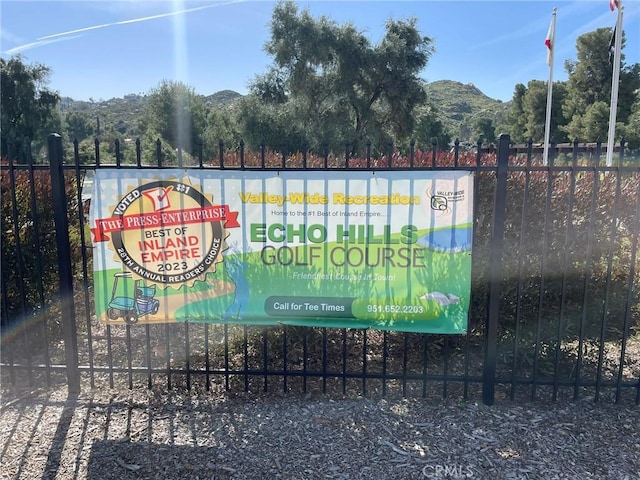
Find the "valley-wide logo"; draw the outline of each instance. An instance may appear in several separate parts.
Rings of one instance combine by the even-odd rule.
[[[440,181],[436,186],[432,185],[426,187],[424,192],[430,206],[430,209],[445,214],[451,213],[452,205],[459,202],[466,202],[466,193],[464,188],[456,188],[455,182],[445,181]]]
[[[114,251],[116,260],[122,263],[123,268],[148,283],[164,287],[171,285],[178,289],[182,284],[193,285],[196,280],[205,280],[207,272],[215,272],[217,263],[222,262],[222,253],[226,248],[227,228],[239,227],[237,220],[238,212],[231,212],[228,205],[215,205],[212,196],[205,195],[187,181],[169,180],[155,180],[138,186],[125,193],[114,207],[110,218],[96,219],[96,226],[92,230],[95,242],[109,242],[108,247]]]

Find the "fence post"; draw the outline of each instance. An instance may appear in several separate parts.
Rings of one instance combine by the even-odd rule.
[[[509,134],[501,134],[498,141],[496,184],[494,203],[494,215],[492,229],[492,237],[490,243],[488,312],[485,339],[486,340],[483,376],[483,403],[487,405],[493,405],[495,398],[496,365],[497,349],[497,336],[501,290],[503,275],[503,256],[506,202],[507,190],[507,172],[509,155],[510,139]]]
[[[73,279],[71,259],[69,229],[67,213],[67,205],[63,167],[62,140],[60,134],[51,134],[48,139],[48,149],[52,188],[52,198],[54,210],[54,216],[60,285],[60,294],[65,350],[66,369],[69,393],[80,393],[80,379],[78,365],[78,351],[76,331],[76,323],[73,296]]]

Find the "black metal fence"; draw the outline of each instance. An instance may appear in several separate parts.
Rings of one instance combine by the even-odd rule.
[[[209,161],[200,153],[167,152],[159,142],[154,147],[153,162],[145,162],[141,142],[105,148],[97,141],[90,163],[80,154],[77,142],[65,154],[60,136],[49,137],[47,164],[34,162],[28,145],[9,144],[8,156],[2,160],[2,385],[34,386],[66,381],[70,390],[110,387],[301,392],[338,392],[349,395],[396,395],[481,400],[490,405],[498,398],[548,399],[589,397],[640,404],[640,263],[638,252],[640,229],[640,158],[625,158],[624,143],[616,147],[616,166],[604,166],[601,144],[583,146],[575,142],[570,149],[551,146],[549,165],[543,165],[541,151],[531,144],[515,147],[504,134],[496,147],[479,145],[471,152],[457,145],[450,151],[420,150],[412,143],[401,151],[389,144],[381,157],[351,155],[348,149],[337,157],[328,151],[291,154],[267,151],[247,152],[243,145],[230,149],[221,143],[218,157]],[[184,169],[326,169],[334,171],[357,169],[425,169],[461,169],[475,172],[472,295],[467,335],[453,336],[368,330],[281,326],[271,328],[217,324],[113,325],[98,323],[93,313],[92,248],[88,232],[86,191],[93,171],[99,168],[165,168],[169,157]]]

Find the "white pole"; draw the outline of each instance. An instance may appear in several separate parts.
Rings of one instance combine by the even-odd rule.
[[[548,165],[548,161],[550,137],[550,130],[552,103],[553,75],[553,70],[555,46],[555,35],[556,21],[557,7],[554,7],[551,24],[547,40],[550,41],[548,54],[549,74],[548,88],[546,106],[546,113],[545,130],[543,154],[543,165]]]
[[[606,163],[607,166],[613,166],[613,154],[615,135],[619,82],[621,63],[622,24],[623,16],[623,10],[622,1],[618,0],[617,17],[614,42],[615,48],[614,53],[613,70],[611,94],[610,111],[607,148]]]

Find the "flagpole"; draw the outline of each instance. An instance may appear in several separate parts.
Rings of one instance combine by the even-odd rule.
[[[551,43],[549,47],[548,56],[549,70],[548,93],[547,91],[546,111],[545,132],[543,154],[543,165],[547,166],[548,162],[550,135],[551,112],[553,81],[553,70],[555,46],[555,34],[557,7],[554,7],[552,18],[552,23],[550,29],[552,33]]]
[[[613,166],[613,154],[615,135],[619,82],[621,62],[622,25],[623,15],[623,10],[622,1],[619,0],[617,6],[617,17],[615,30],[613,70],[611,94],[610,111],[606,160],[606,166]]]

